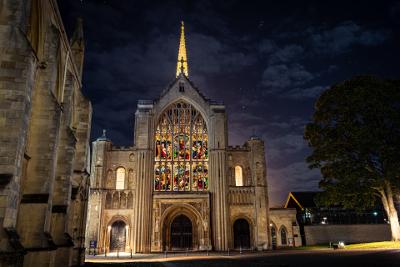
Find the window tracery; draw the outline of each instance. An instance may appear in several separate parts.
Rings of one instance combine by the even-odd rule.
[[[201,114],[190,104],[181,101],[171,105],[162,115],[159,120],[155,133],[155,154],[154,177],[154,191],[199,191],[208,190],[208,134],[205,122]]]

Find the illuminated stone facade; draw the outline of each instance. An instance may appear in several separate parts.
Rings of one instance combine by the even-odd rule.
[[[187,62],[186,51],[182,52],[182,35],[179,54],[185,55],[178,62],[178,67],[181,71],[169,87],[162,92],[159,98],[153,101],[139,101],[135,115],[134,142],[132,147],[115,147],[105,135],[93,142],[91,185],[88,212],[86,247],[90,247],[90,242],[96,245],[100,253],[116,251],[123,251],[137,253],[160,252],[167,250],[211,250],[223,251],[236,248],[265,250],[271,247],[269,235],[269,213],[264,142],[256,137],[252,137],[241,147],[228,147],[228,133],[227,116],[224,104],[206,99],[187,77],[188,69],[181,62]]]
[[[84,229],[89,176],[89,140],[91,121],[91,105],[81,92],[81,84],[84,49],[82,22],[78,21],[77,27],[71,41],[67,39],[55,0],[29,0],[27,1],[1,1],[0,6],[0,168],[0,266],[77,266],[82,263],[84,252]]]

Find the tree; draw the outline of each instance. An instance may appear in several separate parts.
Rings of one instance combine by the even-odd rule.
[[[325,190],[325,204],[341,204],[348,208],[371,208],[377,199],[381,201],[390,222],[392,235],[392,240],[400,241],[400,231],[398,215],[394,203],[394,196],[400,192],[400,80],[383,80],[373,76],[360,76],[332,86],[321,95],[315,105],[315,111],[312,122],[306,126],[304,136],[312,150],[311,154],[307,159],[310,168],[319,168],[323,177],[319,186]]]

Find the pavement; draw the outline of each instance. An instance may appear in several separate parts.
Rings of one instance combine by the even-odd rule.
[[[85,266],[96,266],[100,267],[109,266],[164,267],[200,267],[202,266],[211,267],[295,267],[299,266],[316,267],[343,267],[347,266],[378,267],[400,267],[400,248],[398,249],[387,249],[381,250],[377,249],[369,250],[333,250],[329,249],[315,250],[284,250],[261,252],[245,252],[242,254],[236,252],[228,254],[224,253],[185,253],[153,254],[140,254],[132,255],[132,260],[129,253],[120,254],[118,259],[115,255],[107,255],[107,258],[103,255],[87,257]]]

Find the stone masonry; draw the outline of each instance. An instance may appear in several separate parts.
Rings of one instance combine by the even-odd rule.
[[[78,266],[82,264],[84,247],[86,203],[89,178],[89,141],[92,109],[89,101],[82,93],[82,71],[84,52],[82,21],[78,20],[74,34],[69,42],[55,0],[39,0],[19,1],[5,0],[0,2],[0,200],[0,266]]]

